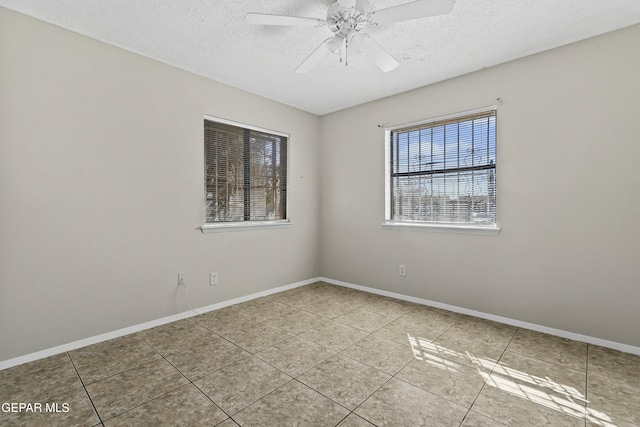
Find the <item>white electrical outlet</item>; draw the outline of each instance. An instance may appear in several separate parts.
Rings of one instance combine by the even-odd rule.
[[[406,276],[406,266],[402,264],[400,264],[399,267],[399,275],[402,276]]]
[[[212,273],[210,273],[210,286],[213,286],[218,284],[218,273],[216,272]]]
[[[178,273],[178,286],[186,285],[186,273],[182,272],[180,273]]]

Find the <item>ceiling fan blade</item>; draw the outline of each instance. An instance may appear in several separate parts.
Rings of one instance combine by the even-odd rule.
[[[354,8],[356,5],[356,0],[337,0],[338,5],[343,8]]]
[[[309,72],[329,51],[326,46],[326,44],[329,40],[333,40],[330,38],[326,40],[317,48],[296,68],[295,72],[301,74]]]
[[[265,25],[301,26],[315,27],[324,25],[325,21],[321,19],[301,17],[255,13],[248,13],[245,18],[247,22],[252,24]]]
[[[382,46],[369,36],[365,35],[366,37],[362,45],[361,50],[371,57],[377,66],[384,72],[388,72],[396,68],[399,64]]]
[[[402,4],[373,12],[370,15],[370,21],[379,24],[383,24],[415,19],[446,14],[451,12],[456,0],[417,0],[411,2]]]

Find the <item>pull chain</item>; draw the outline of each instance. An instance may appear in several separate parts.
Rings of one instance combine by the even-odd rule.
[[[348,40],[346,36],[344,40],[345,59],[345,66],[348,66]]]

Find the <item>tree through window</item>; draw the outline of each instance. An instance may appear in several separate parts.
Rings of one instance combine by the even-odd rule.
[[[205,167],[205,223],[282,220],[287,219],[287,158],[288,136],[283,134],[205,118],[204,123]]]

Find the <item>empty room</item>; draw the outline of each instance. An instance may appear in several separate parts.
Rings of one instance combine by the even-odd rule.
[[[417,426],[494,427],[515,426],[640,427],[640,3],[636,0],[290,0],[80,1],[0,0],[0,426]]]

